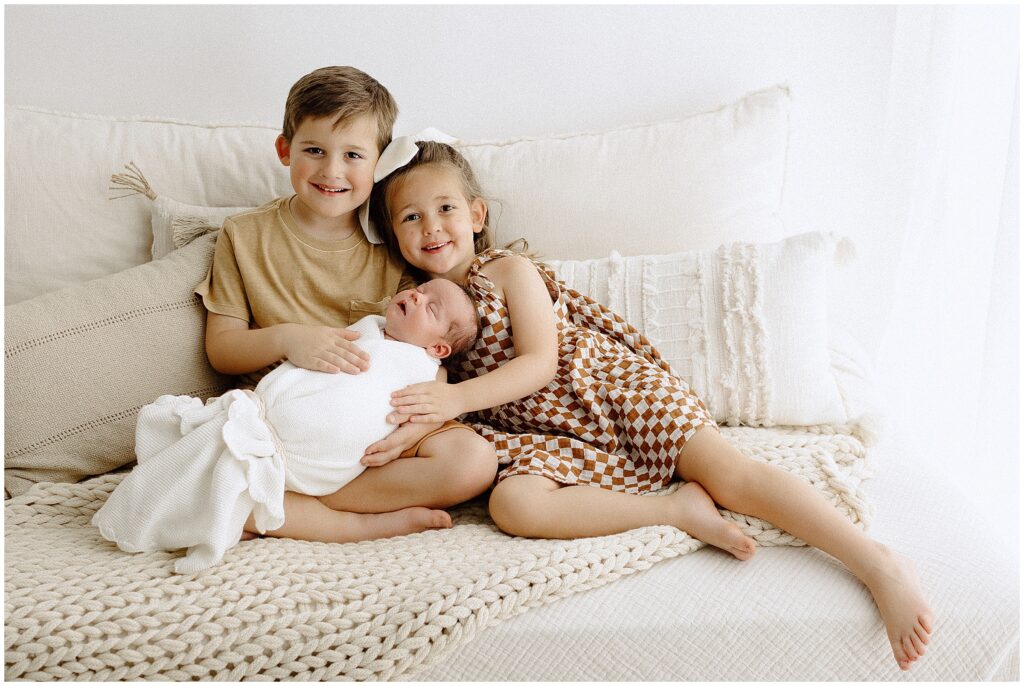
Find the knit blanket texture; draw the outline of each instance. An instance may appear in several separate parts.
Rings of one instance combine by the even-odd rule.
[[[526,539],[506,535],[493,526],[483,497],[452,509],[453,528],[361,543],[329,544],[264,538],[234,546],[218,565],[192,576],[173,574],[174,562],[183,552],[124,554],[90,525],[90,519],[125,475],[115,472],[76,484],[38,484],[25,494],[5,502],[5,680],[392,680],[405,678],[445,657],[489,626],[531,609],[645,570],[660,561],[692,552],[705,545],[671,526],[652,526],[615,535],[571,540]],[[806,480],[860,528],[867,528],[871,514],[862,486],[869,474],[864,446],[852,428],[823,426],[794,428],[722,427],[722,434],[749,457],[778,466]],[[758,519],[722,511],[761,545],[803,545],[800,541]]]

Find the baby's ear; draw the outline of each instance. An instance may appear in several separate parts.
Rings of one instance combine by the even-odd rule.
[[[426,347],[425,349],[429,356],[439,360],[447,358],[451,353],[451,347],[447,342],[442,341]]]

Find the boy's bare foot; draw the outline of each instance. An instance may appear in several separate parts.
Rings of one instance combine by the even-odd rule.
[[[896,661],[901,670],[907,671],[913,663],[925,653],[932,629],[932,614],[931,609],[924,597],[916,569],[912,561],[891,551],[880,544],[882,551],[881,562],[865,581],[880,611]]]
[[[450,515],[445,510],[434,510],[423,507],[411,507],[395,511],[377,514],[362,514],[339,512],[345,523],[337,530],[338,542],[352,542],[390,537],[420,532],[431,529],[451,528],[452,524]]]
[[[671,500],[675,516],[674,521],[675,526],[702,541],[727,551],[740,560],[746,560],[752,557],[756,550],[756,542],[742,532],[737,525],[724,519],[718,511],[711,497],[698,482],[687,482],[675,492],[665,497]]]
[[[292,512],[297,515],[293,521],[286,520],[282,528],[266,532],[265,536],[324,542],[344,543],[378,539],[421,532],[432,529],[450,528],[452,524],[451,517],[446,511],[415,507],[377,514],[363,514],[331,510],[312,498],[298,502]],[[257,537],[253,515],[249,515],[241,540],[250,540]],[[311,512],[304,512],[305,506],[313,506]],[[312,526],[308,520],[316,522]]]

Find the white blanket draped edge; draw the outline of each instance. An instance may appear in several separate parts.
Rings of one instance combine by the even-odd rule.
[[[139,464],[124,481],[136,481],[128,488],[118,488],[92,519],[106,539],[116,542],[125,551],[136,552],[188,548],[186,556],[175,562],[176,573],[193,573],[216,564],[239,539],[250,512],[259,531],[275,530],[284,524],[285,456],[264,418],[258,396],[235,389],[204,405],[198,398],[166,395],[140,410],[136,448]],[[181,516],[151,517],[151,508],[175,508]],[[146,526],[151,522],[163,522],[162,526]]]

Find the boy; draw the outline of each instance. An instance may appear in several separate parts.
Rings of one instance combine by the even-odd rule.
[[[390,393],[407,384],[435,380],[442,359],[471,347],[478,333],[479,322],[470,296],[456,283],[440,278],[394,296],[384,317],[369,315],[354,324],[374,365],[363,374],[331,374],[300,368],[286,361],[262,379],[254,392],[232,391],[204,405],[197,397],[165,395],[141,410],[136,431],[139,464],[117,487],[92,520],[103,536],[128,552],[188,549],[188,554],[174,563],[177,573],[194,573],[217,563],[239,539],[247,519],[259,530],[279,529],[286,520],[282,507],[286,491],[315,495],[330,494],[359,476],[365,468],[360,462],[366,448],[396,429],[385,420],[391,410]],[[352,542],[452,525],[444,510],[408,508],[378,515],[349,515],[351,526],[319,536],[339,535]]]
[[[222,373],[243,375],[243,383],[250,388],[274,365],[285,359],[299,367],[331,373],[358,373],[368,367],[367,357],[354,342],[359,335],[342,329],[367,314],[380,314],[391,295],[412,285],[412,280],[369,225],[360,225],[359,210],[369,197],[376,161],[390,139],[398,108],[387,89],[366,74],[352,67],[325,67],[309,73],[294,84],[287,98],[282,135],[277,138],[276,149],[281,163],[289,167],[294,194],[227,220],[219,235],[210,275],[196,289],[208,311],[205,347],[212,366]],[[402,427],[372,449],[381,456],[398,454],[416,444],[416,456],[368,470],[338,492],[319,498],[288,493],[285,502],[286,524],[269,535],[326,541],[346,540],[345,529],[360,525],[358,514],[389,512],[416,506],[444,508],[475,497],[491,486],[497,466],[492,446],[475,432],[449,430],[454,424]]]

